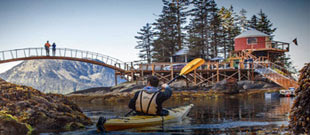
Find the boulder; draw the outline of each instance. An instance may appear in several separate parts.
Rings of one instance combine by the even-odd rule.
[[[44,132],[56,132],[63,131],[72,130],[83,127],[87,125],[91,125],[92,123],[90,119],[84,115],[80,108],[65,96],[60,94],[45,94],[41,92],[30,87],[17,85],[0,80],[0,112],[2,112],[1,118],[5,116],[12,116],[13,119],[9,120],[5,119],[0,119],[0,132],[5,132],[6,135],[15,134],[23,135],[29,132],[37,133]],[[6,124],[12,124],[9,128]],[[3,131],[1,127],[6,127]],[[14,130],[15,132],[10,132]]]
[[[22,135],[27,134],[32,132],[32,129],[30,125],[19,122],[16,117],[12,116],[13,115],[8,114],[4,111],[0,111],[0,135]]]
[[[234,94],[239,93],[239,90],[237,80],[234,78],[228,78],[230,79],[226,79],[215,84],[211,89],[212,90],[213,90],[227,94]]]

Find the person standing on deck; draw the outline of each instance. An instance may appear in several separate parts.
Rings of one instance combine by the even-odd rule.
[[[49,48],[50,46],[49,41],[47,41],[44,46],[46,51],[46,55],[49,56]]]
[[[56,46],[55,41],[52,45],[53,56],[55,56],[56,52]]]
[[[151,76],[147,78],[147,86],[145,87],[141,90],[135,93],[135,95],[133,99],[131,99],[128,106],[139,114],[144,115],[157,115],[164,116],[168,115],[168,111],[163,109],[162,107],[162,103],[171,97],[172,93],[171,89],[168,84],[163,84],[162,86],[165,90],[166,91],[162,92],[157,87],[159,83],[159,79],[158,78],[154,76]]]

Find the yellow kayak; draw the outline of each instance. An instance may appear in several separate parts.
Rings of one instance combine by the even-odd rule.
[[[195,105],[191,104],[190,105],[179,107],[168,110],[169,111],[169,115],[165,116],[152,116],[138,115],[125,117],[110,119],[106,120],[102,117],[98,120],[97,127],[98,131],[111,131],[127,129],[134,128],[139,128],[144,127],[157,125],[161,125],[163,121],[165,123],[171,122],[175,122],[181,120],[188,114],[190,110],[190,109]],[[103,123],[103,127],[102,125]],[[103,128],[104,126],[104,130]]]

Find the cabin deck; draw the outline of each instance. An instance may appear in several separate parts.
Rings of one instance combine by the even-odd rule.
[[[190,73],[186,75],[186,81],[195,85],[206,85],[204,86],[212,85],[220,81],[225,79],[234,78],[238,80],[253,80],[255,76],[254,69],[248,67],[254,67],[247,64],[230,65],[232,64],[230,63],[207,62],[201,66],[197,69]],[[116,72],[116,76],[124,76],[127,80],[134,81],[145,81],[145,77],[151,75],[157,76],[161,81],[166,82],[172,79],[179,74],[181,70],[187,63],[153,63],[151,64],[139,64],[139,68],[130,70],[126,73]],[[115,79],[117,83],[117,78],[115,78]]]

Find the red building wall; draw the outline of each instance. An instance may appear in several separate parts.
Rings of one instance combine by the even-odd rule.
[[[247,41],[248,37],[245,37],[241,38],[236,38],[235,41],[235,51],[243,50],[247,49],[255,49],[266,48],[266,37],[256,37],[257,39],[257,43],[255,44],[248,44]],[[253,48],[252,47],[253,45]]]

